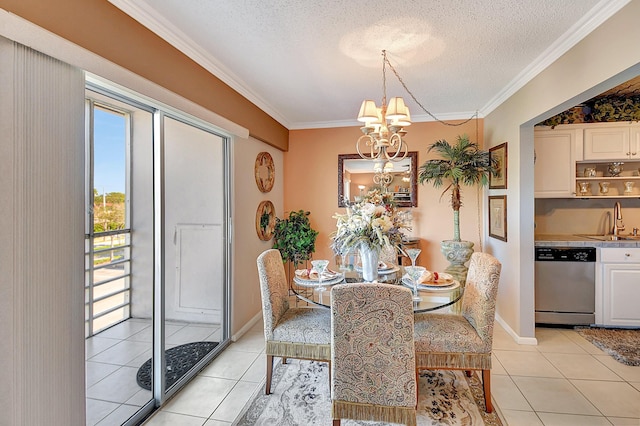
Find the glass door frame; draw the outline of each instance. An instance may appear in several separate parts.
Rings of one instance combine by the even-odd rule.
[[[127,426],[137,424],[156,409],[164,405],[165,401],[178,392],[212,360],[231,343],[231,321],[232,243],[232,153],[232,136],[203,120],[161,103],[136,94],[126,89],[109,84],[103,80],[87,75],[86,89],[149,112],[153,113],[153,238],[153,333],[152,354],[153,364],[152,399],[123,424]],[[165,286],[163,261],[165,249],[164,220],[164,117],[171,118],[210,133],[221,138],[223,155],[221,167],[224,167],[223,201],[224,228],[223,291],[222,335],[219,345],[200,361],[167,391],[163,374],[166,367],[164,326],[165,322]]]
[[[231,261],[232,247],[231,206],[231,140],[229,136],[224,136],[209,124],[196,118],[173,112],[156,110],[153,117],[154,133],[154,248],[154,275],[156,279],[154,289],[162,288],[163,290],[159,296],[154,297],[154,359],[160,359],[160,362],[153,362],[154,377],[159,377],[166,367],[166,360],[164,355],[165,337],[158,324],[165,322],[165,303],[164,278],[165,268],[163,262],[165,255],[165,245],[166,239],[165,232],[164,153],[165,149],[164,126],[164,118],[170,118],[212,134],[221,138],[223,145],[223,181],[224,201],[223,212],[225,224],[225,236],[223,268],[223,331],[222,340],[216,348],[207,356],[194,365],[189,373],[180,378],[171,389],[167,390],[164,381],[153,380],[153,389],[154,397],[161,404],[180,390],[187,383],[219,353],[230,344],[231,302],[231,276],[232,272]]]

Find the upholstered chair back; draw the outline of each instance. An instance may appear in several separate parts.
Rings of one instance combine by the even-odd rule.
[[[474,252],[471,258],[462,302],[461,313],[473,327],[486,346],[486,352],[491,350],[492,342],[495,308],[497,292],[501,269],[501,263],[494,257],[488,253]]]
[[[280,252],[276,249],[268,249],[257,257],[257,264],[262,300],[262,306],[265,338],[268,340],[273,340],[273,331],[281,318],[289,308],[288,293],[289,289],[284,266]]]
[[[343,284],[334,286],[331,291],[332,314],[331,323],[332,336],[331,343],[332,375],[332,414],[334,419],[372,420],[392,423],[415,424],[415,410],[417,398],[415,352],[413,336],[414,330],[412,295],[409,289],[394,285],[371,283],[359,284]]]

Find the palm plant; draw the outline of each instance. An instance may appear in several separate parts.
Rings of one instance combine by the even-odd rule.
[[[461,190],[461,185],[472,186],[479,184],[483,186],[488,183],[490,174],[496,175],[497,169],[497,160],[491,157],[489,152],[480,149],[477,143],[470,141],[467,135],[457,137],[456,143],[452,145],[445,140],[439,140],[429,146],[427,152],[436,151],[441,158],[428,160],[419,168],[418,183],[430,182],[436,187],[441,187],[446,181],[447,185],[441,196],[451,190],[451,205],[453,210],[454,228],[454,236],[453,241],[460,242],[459,210],[462,205]]]

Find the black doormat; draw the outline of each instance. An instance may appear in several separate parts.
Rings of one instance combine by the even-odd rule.
[[[619,362],[631,366],[640,366],[640,329],[622,329],[608,328],[586,327],[575,327],[577,332],[596,346],[610,355]]]
[[[193,342],[171,348],[165,351],[166,365],[165,380],[166,378],[166,390],[170,387],[195,365],[199,361],[218,345],[218,342]],[[152,359],[148,359],[139,369],[136,378],[139,386],[147,390],[151,390],[152,363]]]

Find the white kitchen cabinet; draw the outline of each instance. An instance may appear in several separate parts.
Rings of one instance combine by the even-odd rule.
[[[610,326],[631,326],[640,327],[640,248],[601,248],[599,265],[597,267],[596,296],[596,324]]]
[[[584,129],[584,160],[616,160],[623,161],[627,159],[640,159],[640,126],[631,126],[627,123],[619,123],[611,124],[607,123],[605,124],[594,124]]]
[[[576,161],[582,159],[583,129],[564,129],[536,129],[534,134],[535,160],[534,192],[536,198],[567,198],[576,196]]]

